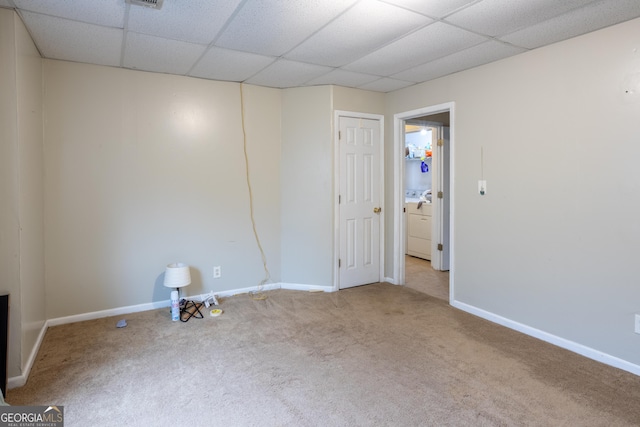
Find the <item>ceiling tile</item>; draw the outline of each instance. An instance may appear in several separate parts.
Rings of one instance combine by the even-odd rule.
[[[524,52],[526,50],[495,41],[491,40],[445,57],[432,61],[391,76],[396,79],[418,82],[434,79],[439,77],[482,65]]]
[[[165,0],[160,11],[151,8],[131,5],[129,13],[128,29],[135,32],[147,34],[165,38],[203,44],[211,43],[239,4],[241,0],[195,0],[181,1]]]
[[[436,22],[405,37],[380,49],[369,55],[343,67],[348,70],[380,75],[390,75],[421,64],[431,59],[436,59],[446,55],[483,42],[488,39],[470,32],[440,22]]]
[[[104,65],[126,67],[226,81],[246,81],[264,86],[288,87],[323,84],[335,84],[385,92],[513,55],[524,49],[532,49],[632,19],[640,16],[640,0],[225,0],[165,0],[163,8],[158,10],[126,4],[124,0],[0,0],[0,7],[16,8],[43,57]]]
[[[252,76],[275,61],[276,58],[259,55],[251,53],[230,50],[215,47],[211,47],[200,60],[190,73],[191,76],[199,77],[217,80],[241,82]]]
[[[216,45],[220,47],[272,56],[281,56],[303,41],[353,4],[357,0],[300,0],[292,1],[255,0],[246,2],[222,34],[216,41]]]
[[[153,36],[128,32],[125,43],[125,54],[123,60],[123,66],[129,68],[158,72],[178,74],[186,74],[197,60],[204,52],[207,46],[166,39]]]
[[[73,21],[30,12],[23,11],[22,16],[41,54],[46,58],[57,59],[111,66],[120,66],[120,60],[123,34],[122,30]]]
[[[457,10],[479,1],[480,0],[432,0],[428,1],[422,0],[386,0],[387,2],[393,4],[436,18],[441,18]]]
[[[640,16],[640,0],[600,0],[586,6],[586,7],[569,12],[538,24],[513,33],[503,37],[501,39],[519,46],[530,48],[535,48],[579,35]]]
[[[87,23],[118,28],[123,28],[124,24],[125,8],[124,0],[86,0],[80,1],[58,0],[14,0],[16,7],[25,10]]]
[[[362,73],[358,73],[340,69],[335,69],[328,73],[307,82],[306,84],[310,86],[315,85],[335,84],[336,85],[350,87],[357,87],[374,81],[379,79],[381,77]]]
[[[389,92],[407,87],[416,84],[412,82],[403,81],[385,77],[358,87],[361,89],[382,92]]]
[[[329,66],[340,66],[352,61],[365,53],[370,52],[379,46],[390,42],[398,37],[433,21],[419,14],[376,1],[366,1],[358,4],[342,15],[284,56],[289,59]]]
[[[299,86],[303,85],[307,82],[331,71],[331,68],[322,66],[314,65],[282,59],[280,59],[245,82],[256,85],[282,88]]]
[[[510,0],[483,0],[446,18],[446,21],[485,35],[496,36],[507,34],[526,26],[533,25],[594,1],[592,0]]]

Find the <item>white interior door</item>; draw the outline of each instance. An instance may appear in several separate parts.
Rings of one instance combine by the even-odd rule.
[[[442,156],[441,167],[441,179],[443,191],[442,213],[440,230],[441,236],[441,241],[443,246],[440,270],[447,271],[450,269],[450,175],[449,171],[450,157],[450,127],[443,127],[443,143],[441,152]]]
[[[432,212],[433,224],[432,235],[435,237],[432,240],[432,256],[431,260],[432,268],[436,270],[449,271],[450,247],[449,235],[450,233],[450,194],[449,171],[450,146],[449,141],[449,128],[439,125],[437,128],[438,136],[437,143],[434,147],[433,154],[433,208]]]
[[[339,216],[339,288],[341,289],[380,281],[380,242],[382,218],[381,205],[381,152],[380,148],[381,128],[380,120],[363,118],[345,117],[340,116],[339,121]]]

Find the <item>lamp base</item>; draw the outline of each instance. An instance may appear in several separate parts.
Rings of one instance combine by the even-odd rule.
[[[180,307],[180,319],[182,322],[186,322],[193,317],[194,318],[201,319],[204,317],[200,309],[203,305],[203,303],[190,300],[182,300]]]

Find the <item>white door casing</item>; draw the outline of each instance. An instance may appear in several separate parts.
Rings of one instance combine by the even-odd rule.
[[[450,126],[447,132],[449,141],[446,152],[439,157],[448,164],[448,169],[442,165],[439,170],[445,173],[440,181],[447,187],[446,208],[439,203],[442,199],[438,200],[436,190],[438,169],[437,160],[438,154],[434,149],[433,174],[433,202],[432,211],[433,229],[436,235],[444,234],[445,240],[449,242],[448,251],[444,251],[449,263],[438,268],[449,270],[449,287],[450,301],[454,301],[455,290],[454,257],[454,201],[454,142],[455,102],[446,103],[395,114],[394,123],[393,162],[394,166],[393,189],[394,196],[393,211],[394,215],[393,240],[393,267],[392,276],[384,279],[394,284],[405,284],[405,269],[406,221],[404,221],[404,208],[405,204],[404,181],[405,145],[404,131],[405,121],[410,119],[427,116],[449,111],[450,117]],[[432,253],[432,264],[437,260],[433,258],[443,255],[439,253]],[[446,224],[441,223],[446,215]],[[435,246],[439,242],[434,242]]]
[[[381,271],[382,227],[383,223],[382,200],[382,147],[381,140],[382,128],[381,119],[377,118],[339,115],[337,119],[338,125],[338,225],[338,289],[379,282],[382,275]]]

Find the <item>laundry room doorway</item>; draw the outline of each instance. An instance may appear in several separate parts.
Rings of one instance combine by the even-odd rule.
[[[451,302],[453,293],[452,233],[453,191],[452,181],[453,171],[453,102],[397,114],[394,117],[394,161],[395,167],[394,206],[395,215],[394,232],[394,282]]]

